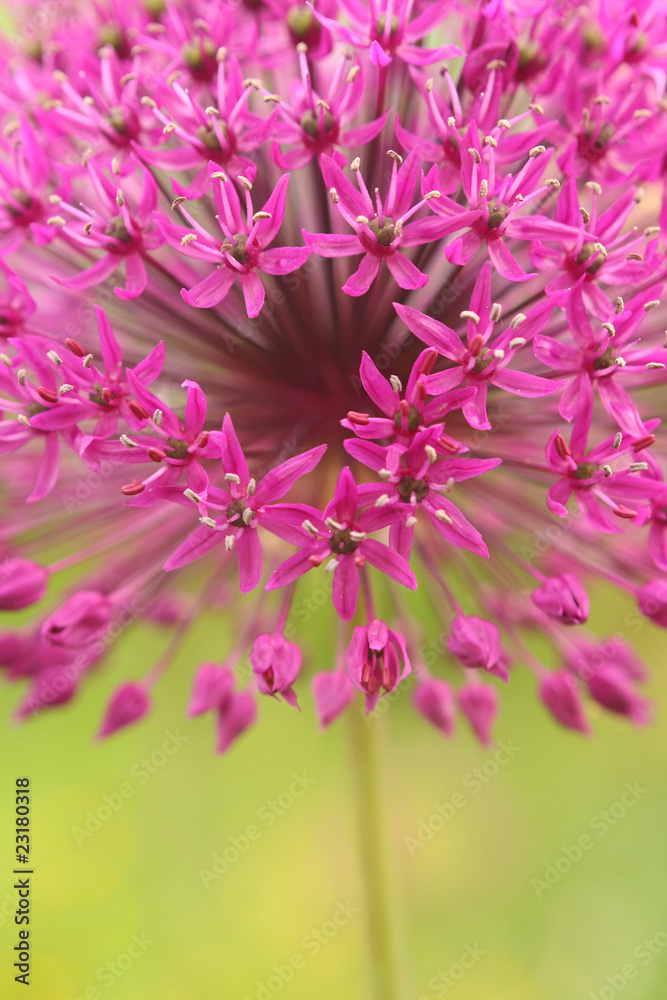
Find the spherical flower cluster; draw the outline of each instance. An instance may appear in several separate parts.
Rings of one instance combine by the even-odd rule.
[[[0,452],[3,456],[0,609],[23,614],[0,635],[0,667],[25,688],[16,713],[21,719],[73,699],[123,630],[145,619],[168,630],[163,658],[114,692],[99,731],[103,737],[146,716],[159,693],[154,690],[201,613],[214,609],[229,622],[234,644],[195,669],[189,715],[214,714],[221,752],[255,721],[262,696],[298,708],[307,674],[323,728],[363,694],[367,713],[396,688],[413,686],[413,707],[448,737],[460,713],[483,743],[490,741],[501,689],[517,667],[533,671],[541,703],[562,726],[589,733],[586,700],[641,725],[650,712],[638,688],[646,674],[627,640],[645,618],[667,627],[667,491],[660,417],[664,405],[667,200],[661,208],[667,139],[667,25],[661,5],[643,0],[534,0],[106,0],[52,4],[23,0],[17,34],[2,41],[0,165]],[[315,665],[303,645],[293,603],[307,573],[337,620],[335,648]],[[636,596],[638,609],[610,639],[587,633],[590,584],[601,580]],[[425,615],[410,612],[409,590],[423,591]]]

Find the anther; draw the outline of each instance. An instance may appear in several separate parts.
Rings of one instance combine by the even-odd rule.
[[[62,360],[55,350],[50,350],[47,352],[47,356],[55,366],[59,366],[62,364]]]
[[[428,192],[424,195],[424,200],[427,201],[435,199],[439,199],[441,196],[441,192],[435,189]]]
[[[476,149],[471,147],[472,148],[468,148],[468,152],[472,155],[473,159],[476,164],[481,164],[481,157],[479,153]]]
[[[633,519],[637,516],[637,512],[629,508],[622,504],[618,504],[615,508],[612,508],[614,514],[619,517],[625,519]]]
[[[172,211],[174,211],[182,204],[187,200],[185,196],[178,196],[172,201],[171,206]]]
[[[27,374],[27,370],[22,368],[17,371],[17,379],[20,386],[25,386],[26,378]]]
[[[207,516],[199,518],[200,523],[214,530],[216,526],[215,520]],[[232,536],[226,536],[229,537],[234,537]]]
[[[611,337],[615,336],[616,331],[614,326],[611,322],[606,322],[602,324],[602,328],[608,332]]]
[[[584,207],[580,206],[579,210],[583,220],[586,225],[590,222],[590,218],[591,218],[590,214]]]
[[[184,236],[181,240],[181,246],[188,246],[193,242],[197,240],[197,234],[192,233]]]
[[[112,395],[110,387],[103,387],[101,391],[101,396],[103,404],[108,405],[111,403]]]
[[[324,568],[326,573],[332,573],[336,568],[339,564],[338,560],[332,557],[328,562]]]
[[[247,490],[247,495],[250,496],[254,495],[256,490],[256,480],[253,478],[251,478],[248,483]]]
[[[364,540],[369,536],[364,532],[351,530],[349,533],[349,536],[352,541],[359,542]]]
[[[650,433],[632,442],[632,451],[637,452],[653,445],[656,441],[656,437],[654,434]]]
[[[135,481],[121,486],[121,493],[127,496],[133,496],[138,495],[145,490],[145,486],[143,482],[139,481]]]
[[[139,419],[148,419],[149,413],[143,405],[139,401],[135,400],[131,400],[128,404],[128,406],[132,413]]]
[[[394,391],[400,394],[403,390],[403,386],[401,381],[399,377],[395,375],[388,377]]]
[[[259,211],[253,214],[253,223],[263,219],[271,219],[272,217],[271,213],[265,212],[263,211]]]
[[[361,163],[360,157],[356,157],[350,164],[350,169],[354,172],[359,172]]]
[[[624,311],[625,307],[624,301],[621,296],[617,296],[615,302],[615,311],[618,316]]]
[[[526,315],[522,313],[517,313],[513,318],[509,324],[512,329],[517,329],[526,319]]]
[[[384,469],[379,470],[378,474],[379,478],[383,481],[388,481],[392,478],[392,474],[390,470],[386,468],[382,468]]]
[[[665,369],[665,363],[654,362],[648,362],[645,367],[648,370]]]
[[[630,472],[648,471],[649,467],[648,462],[636,462],[630,464],[629,468]]]
[[[242,519],[245,525],[249,527],[250,523],[254,516],[254,511],[250,508],[245,508],[242,514]]]
[[[121,434],[119,439],[122,444],[128,448],[133,449],[137,447],[137,443],[124,434]]]
[[[18,422],[19,422],[23,425],[29,427],[30,425],[29,420],[26,416],[22,414],[18,414],[17,417]]]
[[[374,504],[375,507],[383,507],[391,503],[391,497],[387,494],[383,494],[377,498]]]
[[[443,523],[452,524],[453,522],[452,518],[445,511],[441,509],[437,509],[435,512],[435,516],[437,520]]]
[[[162,427],[163,415],[163,411],[159,408],[154,411],[152,418],[152,422],[158,427]]]
[[[660,305],[660,300],[658,299],[656,300],[652,300],[645,303],[644,308],[647,313]]]
[[[607,464],[606,464],[602,466],[602,471],[603,471],[606,478],[608,478],[612,476],[613,475],[613,471],[611,466]]]
[[[70,384],[64,383],[59,387],[58,392],[61,396],[62,395],[70,391],[74,391],[75,387]]]
[[[225,536],[224,544],[227,551],[231,551],[235,543],[235,538],[236,536],[232,534],[229,534]]]
[[[302,522],[302,528],[314,537],[318,536],[317,530],[310,520],[306,519]]]
[[[525,338],[519,337],[515,337],[510,340],[508,345],[510,349],[513,349],[524,346],[527,342]]]
[[[614,450],[618,450],[622,442],[622,438],[623,436],[621,431],[618,431],[614,437],[613,446]]]
[[[493,303],[491,308],[490,315],[490,319],[492,323],[496,323],[501,319],[502,313],[502,307],[500,303]]]
[[[183,491],[183,495],[192,502],[196,504],[200,504],[202,502],[202,498],[196,493],[188,488]]]
[[[438,456],[435,448],[431,445],[425,445],[425,451],[427,456],[430,464],[434,464],[437,460]]]
[[[468,319],[472,321],[475,325],[479,324],[480,320],[479,315],[471,310],[465,310],[460,313],[460,319]]]
[[[247,191],[251,191],[253,186],[251,181],[243,175],[239,175],[237,179],[243,188]]]
[[[368,425],[370,420],[370,416],[366,413],[364,413],[353,411],[348,411],[347,415],[347,419],[352,423],[363,425]]]
[[[479,199],[484,200],[488,197],[488,182],[485,178],[480,182],[479,193]]]
[[[240,484],[240,478],[237,474],[231,473],[226,473],[224,476],[225,481],[234,483],[238,485]]]
[[[8,367],[12,367],[12,361],[10,357],[4,353],[0,353],[0,361]]]
[[[161,449],[152,446],[147,449],[147,457],[152,461],[158,464],[162,462],[165,457],[166,459],[166,453]]]
[[[330,198],[333,204],[339,204],[339,196],[337,191],[335,187],[331,187],[328,192]]]
[[[330,530],[335,531],[344,531],[344,526],[331,517],[327,517],[325,520],[325,524]]]
[[[417,523],[417,519],[415,516],[411,515],[406,519],[405,523],[406,527],[414,527]]]
[[[396,162],[398,166],[401,166],[403,162],[403,157],[392,149],[387,151],[387,155],[391,158]]]
[[[528,156],[532,158],[545,152],[546,152],[546,147],[543,145],[539,145],[534,147],[529,150]]]
[[[45,388],[46,387],[39,386],[37,390],[38,395],[46,402],[51,403],[56,403],[58,400],[58,394],[53,390]]]
[[[571,455],[571,450],[563,436],[559,433],[556,437],[554,443],[555,449],[558,454],[563,460]]]

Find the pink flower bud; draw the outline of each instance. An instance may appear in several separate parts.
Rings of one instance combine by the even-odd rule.
[[[471,682],[459,690],[458,695],[459,707],[468,720],[478,738],[483,745],[488,745],[491,740],[491,730],[499,709],[499,702],[496,690],[489,685],[476,682]]]
[[[545,580],[531,595],[533,601],[537,607],[550,617],[568,625],[584,623],[589,617],[589,601],[587,593],[578,578],[573,573],[564,573]]]
[[[590,728],[584,714],[582,705],[574,678],[565,669],[547,675],[542,679],[539,690],[539,695],[542,701],[557,721],[566,727],[586,733],[590,733]]]
[[[44,597],[48,581],[48,570],[40,565],[30,560],[18,558],[10,558],[3,561],[0,565],[0,610],[12,611],[22,609],[38,602]]]
[[[312,680],[312,689],[321,729],[325,729],[329,725],[340,715],[355,697],[355,688],[347,674],[341,670],[319,672]]]
[[[245,691],[241,692],[233,692],[224,704],[218,711],[217,730],[217,741],[216,752],[221,753],[225,752],[234,741],[249,727],[256,721],[257,713],[257,707],[255,699],[250,692]]]
[[[97,737],[103,738],[136,721],[148,713],[151,707],[151,701],[148,693],[143,685],[136,683],[125,683],[113,695],[108,705],[107,710]]]
[[[494,667],[500,658],[500,634],[496,625],[490,622],[475,616],[466,617],[458,616],[452,623],[450,634],[447,643],[449,650],[464,666],[472,668],[484,668],[488,670]]]
[[[455,703],[452,688],[444,681],[434,678],[429,678],[420,682],[413,695],[413,703],[418,712],[422,715],[446,736],[451,736],[455,723]]]
[[[644,585],[639,591],[637,596],[639,609],[645,616],[649,618],[658,626],[667,627],[667,580],[653,579]]]
[[[17,710],[16,717],[20,719],[24,719],[45,708],[52,707],[66,703],[75,695],[78,672],[55,665],[48,665],[34,676],[31,687],[22,703]]]
[[[195,676],[191,698],[187,713],[190,718],[217,709],[222,709],[230,697],[233,688],[234,680],[232,673],[226,668],[207,662],[200,666]]]
[[[588,686],[591,696],[602,706],[615,713],[626,716],[637,725],[644,725],[649,721],[650,713],[649,703],[643,698],[637,694],[627,676],[613,666],[605,666],[596,671],[588,680]]]
[[[274,696],[281,695],[290,704],[298,708],[297,697],[292,685],[298,675],[301,664],[301,653],[298,647],[284,638],[280,633],[265,633],[256,638],[249,656],[260,692]]]
[[[43,637],[53,644],[73,648],[85,647],[101,639],[106,635],[113,617],[113,607],[108,598],[98,591],[81,591],[74,594],[50,616],[42,623],[41,632]]]

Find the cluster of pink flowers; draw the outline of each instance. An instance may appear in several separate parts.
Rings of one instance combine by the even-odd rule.
[[[72,699],[123,630],[145,620],[169,630],[161,660],[114,692],[99,731],[103,737],[149,713],[155,687],[201,614],[223,615],[234,641],[196,669],[189,715],[215,714],[220,752],[255,721],[260,695],[297,707],[312,660],[302,653],[294,600],[305,574],[331,599],[336,647],[310,680],[320,723],[326,727],[362,692],[368,713],[412,674],[414,708],[448,736],[462,714],[482,742],[490,741],[500,689],[519,666],[535,673],[540,701],[561,725],[588,733],[586,698],[641,725],[650,713],[638,686],[646,674],[629,641],[645,619],[667,627],[667,492],[660,413],[664,405],[667,202],[662,196],[667,142],[667,19],[652,0],[345,0],[106,0],[49,4],[22,2],[17,35],[1,42],[0,133],[0,451],[3,455],[0,608],[10,613],[37,606],[0,635],[0,665],[8,679],[28,684],[17,711],[22,718]],[[639,607],[611,637],[601,640],[586,631],[591,582],[633,594]],[[406,592],[420,587],[423,613],[415,614]]]

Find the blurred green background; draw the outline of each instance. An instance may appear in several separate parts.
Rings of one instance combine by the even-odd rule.
[[[203,622],[156,691],[156,709],[148,720],[98,745],[92,739],[111,691],[124,679],[141,676],[169,642],[169,634],[147,625],[120,638],[105,668],[87,682],[75,703],[47,712],[20,728],[4,725],[1,738],[0,913],[3,997],[24,996],[24,988],[12,982],[13,914],[13,787],[19,774],[31,778],[34,852],[31,993],[34,1000],[161,998],[165,1000],[266,1000],[279,995],[286,1000],[367,1000],[370,996],[365,949],[363,896],[356,828],[349,718],[319,735],[306,683],[300,686],[303,713],[264,698],[260,724],[224,757],[214,755],[211,718],[184,719],[193,668],[204,658],[225,653],[229,623],[221,614]],[[504,695],[496,739],[516,749],[498,766],[492,749],[479,748],[462,725],[450,743],[414,715],[408,693],[396,698],[379,719],[388,792],[387,832],[401,913],[401,940],[410,965],[406,1000],[453,996],[458,1000],[599,1000],[663,1000],[667,991],[667,883],[665,877],[666,788],[664,718],[667,701],[663,634],[647,623],[633,639],[653,669],[654,724],[643,730],[596,712],[591,716],[597,736],[589,740],[557,728],[537,702],[528,671],[516,670]],[[329,609],[315,613],[308,624],[311,669],[329,665]],[[592,624],[599,633],[614,631],[632,606],[602,592],[595,595]],[[466,802],[443,822],[431,818],[458,791]],[[20,692],[4,684],[0,692],[4,716],[8,716]],[[297,954],[296,970],[286,983],[277,974]],[[592,845],[578,858],[570,848],[586,834]],[[627,782],[637,790],[621,804]],[[489,779],[478,785],[475,768]],[[250,825],[255,839],[242,840]]]

